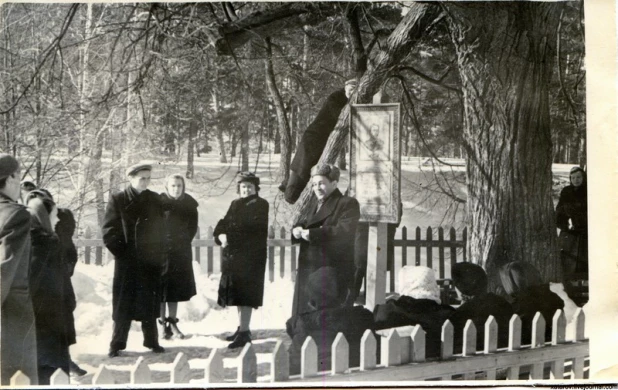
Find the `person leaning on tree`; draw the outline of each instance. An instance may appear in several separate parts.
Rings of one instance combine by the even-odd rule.
[[[339,89],[330,94],[326,99],[315,118],[303,133],[302,137],[297,147],[297,151],[291,162],[289,179],[280,183],[279,190],[283,192],[285,200],[291,204],[295,203],[311,178],[310,174],[312,167],[317,164],[322,154],[330,135],[337,123],[340,113],[348,102],[349,97],[353,94],[357,86],[357,82],[354,78],[345,82],[344,88]]]
[[[35,329],[35,321],[29,285],[29,277],[31,242],[30,235],[31,219],[30,214],[24,206],[17,203],[20,197],[20,167],[18,162],[12,155],[0,154],[0,250],[1,300],[0,327],[1,331],[0,346],[0,366],[1,374],[0,381],[1,385],[9,385],[11,377],[20,369],[30,380],[31,385],[38,385],[36,336]]]
[[[160,311],[161,295],[161,279],[164,257],[162,242],[164,243],[162,209],[160,195],[147,189],[151,178],[152,165],[147,164],[137,164],[127,169],[126,173],[131,184],[124,190],[111,195],[107,206],[102,230],[104,244],[115,257],[113,288],[113,312],[114,328],[108,356],[113,357],[119,356],[119,350],[125,350],[131,321],[141,321],[144,340],[143,345],[156,353],[164,353],[164,348],[159,345],[156,321]]]
[[[329,164],[317,166],[312,170],[312,189],[318,200],[318,205],[315,211],[309,217],[292,228],[292,243],[300,245],[297,275],[294,292],[292,317],[311,310],[305,290],[305,285],[310,274],[322,267],[332,267],[336,270],[338,291],[338,300],[340,304],[353,304],[352,295],[354,276],[354,242],[357,225],[360,217],[360,209],[358,201],[354,198],[343,195],[337,187],[340,175],[339,168]]]

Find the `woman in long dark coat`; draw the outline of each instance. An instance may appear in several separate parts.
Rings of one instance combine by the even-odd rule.
[[[34,190],[28,194],[27,205],[32,216],[31,235],[32,244],[30,278],[30,286],[35,316],[37,347],[38,382],[40,386],[49,384],[51,375],[60,367],[68,376],[70,360],[68,327],[66,323],[67,311],[65,295],[66,267],[62,260],[60,243],[53,227],[57,222],[57,208],[53,201],[42,192]]]
[[[560,194],[559,201],[556,208],[556,218],[557,226],[561,231],[560,235],[561,255],[565,274],[569,275],[575,273],[588,273],[587,234],[588,230],[587,217],[587,190],[586,175],[583,169],[579,167],[575,167],[570,170],[570,184],[563,189]]]
[[[238,306],[239,326],[233,335],[226,339],[231,342],[228,348],[238,348],[251,341],[249,326],[253,308],[262,307],[263,299],[265,266],[267,254],[268,216],[269,206],[268,202],[258,196],[259,188],[259,178],[250,172],[241,172],[237,188],[240,198],[233,201],[224,218],[219,221],[214,231],[215,242],[222,246],[224,258],[218,296],[218,304],[223,307],[230,306]]]
[[[160,320],[159,318],[160,336],[169,339],[172,335],[183,340],[184,335],[178,328],[177,308],[179,302],[189,301],[196,293],[196,287],[192,264],[192,250],[191,243],[197,231],[198,225],[198,203],[195,199],[185,192],[185,181],[182,175],[175,174],[168,177],[166,183],[166,192],[161,194],[163,211],[165,235],[165,248],[166,256],[163,277],[163,288]],[[166,317],[166,303],[169,316]]]

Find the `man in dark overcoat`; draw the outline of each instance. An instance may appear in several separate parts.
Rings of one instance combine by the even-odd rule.
[[[354,79],[346,81],[344,88],[336,90],[328,96],[315,118],[307,128],[303,134],[290,165],[290,175],[288,181],[284,181],[278,188],[284,193],[285,200],[291,204],[296,202],[309,180],[312,167],[317,163],[324,149],[330,134],[333,130],[338,120],[340,114],[342,110],[348,102],[348,99],[356,88],[358,82]]]
[[[337,187],[340,173],[338,168],[329,164],[314,167],[312,174],[312,188],[318,200],[318,205],[314,213],[292,229],[292,244],[300,243],[299,262],[294,293],[292,316],[304,313],[311,310],[305,291],[305,286],[308,276],[321,267],[332,267],[336,270],[340,304],[344,302],[353,287],[354,265],[354,238],[360,214],[359,202],[354,198],[343,195]]]
[[[12,155],[0,154],[0,238],[1,312],[0,365],[1,371],[0,384],[4,386],[9,385],[11,377],[20,369],[30,380],[31,385],[38,385],[36,337],[34,324],[35,320],[29,284],[29,275],[31,248],[31,239],[30,235],[31,217],[25,206],[17,203],[20,196],[20,169],[18,161]]]
[[[125,190],[111,195],[107,206],[103,228],[103,240],[106,247],[115,256],[115,264],[113,286],[113,312],[114,328],[108,357],[119,356],[119,351],[125,349],[129,330],[132,320],[141,321],[144,340],[143,345],[157,353],[165,352],[159,344],[155,318],[159,315],[161,296],[161,275],[164,258],[162,245],[163,239],[163,225],[161,200],[158,194],[147,189],[150,182],[152,166],[147,164],[137,164],[126,170],[130,184]]]

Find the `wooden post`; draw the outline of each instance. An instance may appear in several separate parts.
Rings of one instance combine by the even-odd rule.
[[[130,384],[151,384],[151,371],[141,355],[135,364],[130,371]]]
[[[443,227],[439,227],[438,230],[438,237],[439,249],[438,247],[439,255],[439,278],[444,280],[445,276],[445,252],[444,243],[445,245],[444,236],[444,231]]]
[[[577,341],[581,341],[585,340],[585,316],[584,312],[581,308],[577,308],[574,316],[575,326],[575,336],[574,340]]]
[[[197,261],[201,266],[201,259],[200,246],[198,245],[196,245],[194,249],[195,256],[194,260]],[[200,229],[198,226],[194,240],[199,240],[200,238]]]
[[[280,247],[280,260],[279,258],[280,266],[280,278],[284,278],[285,274],[285,253],[286,249],[285,245],[282,244]],[[286,237],[286,231],[284,227],[283,226],[280,230],[280,238],[282,242]]]
[[[443,324],[441,332],[441,359],[444,360],[452,358],[453,354],[454,342],[454,328],[452,324],[448,319]]]
[[[111,385],[115,384],[115,380],[113,376],[109,370],[102,363],[95,373],[92,379],[92,385]]]
[[[58,368],[52,375],[50,378],[50,385],[52,386],[69,385],[70,383],[69,377],[62,369]]]
[[[224,372],[223,359],[221,353],[217,348],[212,349],[208,358],[206,362],[206,366],[204,372],[204,381],[207,383],[220,383],[224,382]]]
[[[566,330],[566,318],[562,310],[558,309],[555,313],[552,319],[552,345],[556,345],[561,344],[565,342]]]
[[[371,330],[367,329],[364,333],[361,339],[360,362],[360,370],[365,371],[376,367],[376,354],[377,344],[376,339]]]
[[[540,312],[537,312],[533,318],[532,323],[532,331],[531,348],[536,348],[544,346],[545,342],[545,332],[546,324],[545,320],[543,316]]]
[[[426,358],[426,334],[421,325],[415,325],[415,326],[410,336],[411,340],[410,351],[410,358],[411,362],[424,362]]]
[[[402,252],[402,256],[401,254],[402,262],[402,267],[405,267],[407,264],[407,227],[403,226],[401,230],[402,230],[402,235],[401,239],[402,245],[401,244]]]
[[[296,249],[296,245],[292,245],[291,248],[291,255],[290,259],[291,265],[290,269],[291,273],[291,278],[292,282],[296,282],[297,256]]]
[[[171,372],[171,383],[175,384],[184,383],[189,383],[190,377],[190,367],[187,359],[183,352],[179,352],[174,360]]]
[[[84,263],[86,264],[90,264],[91,262],[91,247],[87,245],[87,246],[84,247]],[[88,240],[92,238],[92,233],[90,227],[91,226],[87,226],[84,233],[84,237],[87,241]]]
[[[247,343],[243,348],[237,359],[239,362],[238,366],[237,379],[237,383],[257,383],[257,358],[253,347],[251,343]]]
[[[214,248],[208,245],[207,252],[207,262],[206,267],[208,275],[212,274],[214,271]],[[209,225],[207,232],[207,239],[214,239],[214,229]],[[222,265],[223,257],[223,248],[219,248],[220,257],[219,255],[220,261],[220,270]]]
[[[426,266],[429,268],[433,268],[433,231],[431,227],[428,227],[426,231],[426,240],[427,244],[426,251]]]
[[[387,223],[371,223],[369,227],[367,264],[366,291],[366,307],[372,311],[376,305],[381,304],[385,302],[386,282],[387,242]]]
[[[20,370],[18,370],[10,379],[10,385],[13,386],[30,386],[31,382],[31,380]]]
[[[457,251],[456,242],[457,240],[456,235],[456,231],[454,227],[450,227],[452,228],[449,231],[449,238],[451,242],[450,251],[450,268],[451,272],[453,267],[457,262]],[[451,278],[452,273],[450,273],[449,274],[449,278]]]
[[[494,316],[490,315],[486,321],[484,328],[484,353],[486,354],[495,353],[497,350],[498,330],[499,331],[497,322]]]
[[[271,382],[283,382],[289,380],[289,356],[288,352],[283,344],[283,340],[278,340],[273,352],[272,356],[271,367]]]
[[[318,362],[317,345],[310,335],[305,340],[301,348],[301,378],[306,378],[317,374]]]
[[[415,248],[415,265],[420,267],[421,263],[421,248],[420,244],[421,240],[421,230],[419,226],[417,226],[415,232],[415,239],[416,243]]]
[[[103,246],[96,245],[95,250],[95,265],[103,266]],[[102,240],[102,236],[100,230],[98,230],[96,234],[96,238],[99,240]]]
[[[269,281],[273,282],[274,280],[274,257],[275,247],[274,247],[270,245],[268,247],[268,263]],[[271,225],[268,229],[268,239],[271,240],[275,238],[275,234],[273,226]]]
[[[386,340],[382,340],[381,359],[381,364],[386,367],[401,365],[400,341],[400,337],[397,331],[393,327],[389,332]]]
[[[522,325],[520,317],[516,314],[513,314],[509,322],[509,332],[508,351],[512,351],[519,350],[521,346],[521,339]]]
[[[476,346],[477,332],[476,327],[472,320],[468,319],[464,327],[463,332],[464,332],[463,337],[462,356],[474,356],[476,353]]]
[[[339,332],[336,337],[331,347],[331,367],[331,371],[332,375],[339,373],[343,373],[349,369],[349,345],[343,333]]]

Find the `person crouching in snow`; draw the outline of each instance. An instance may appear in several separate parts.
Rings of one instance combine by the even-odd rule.
[[[258,196],[260,179],[251,172],[239,172],[237,191],[240,197],[232,202],[224,218],[219,221],[214,230],[215,242],[223,248],[223,256],[222,273],[218,293],[218,304],[223,307],[230,306],[237,306],[239,318],[239,325],[234,333],[225,339],[233,342],[227,347],[231,349],[242,347],[247,343],[251,342],[250,323],[253,308],[257,308],[263,305],[264,280],[267,252],[268,223],[269,203]]]

